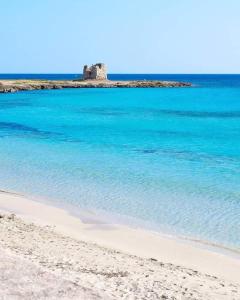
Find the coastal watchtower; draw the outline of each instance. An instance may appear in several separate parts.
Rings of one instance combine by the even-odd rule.
[[[93,65],[90,67],[89,67],[86,65],[84,66],[83,71],[83,80],[107,80],[107,74],[106,65],[102,63],[98,63],[94,65]]]

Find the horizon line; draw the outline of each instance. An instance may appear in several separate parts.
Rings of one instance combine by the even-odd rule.
[[[240,75],[240,73],[108,73],[108,75]],[[5,72],[7,73],[0,73],[0,75],[71,75],[81,75],[84,73],[37,73],[33,72],[27,73],[15,73],[9,72],[11,73]]]

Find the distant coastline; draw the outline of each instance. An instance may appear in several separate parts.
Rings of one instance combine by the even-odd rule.
[[[132,80],[128,81],[96,80],[36,80],[0,80],[0,93],[11,93],[21,91],[39,90],[48,89],[78,88],[148,88],[185,87],[189,87],[193,84],[186,82],[167,81],[153,80]]]

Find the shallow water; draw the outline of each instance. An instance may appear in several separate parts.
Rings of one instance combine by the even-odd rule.
[[[233,78],[225,77],[210,78],[199,75],[191,80],[197,86],[193,88],[145,89],[76,89],[24,92],[13,94],[0,94],[0,185],[2,189],[8,189],[48,198],[53,202],[65,206],[69,205],[76,211],[83,208],[93,209],[102,213],[109,213],[122,220],[170,233],[201,239],[231,247],[240,248],[240,75]]]

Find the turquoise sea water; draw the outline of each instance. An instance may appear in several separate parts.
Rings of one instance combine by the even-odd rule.
[[[24,92],[12,94],[0,94],[0,189],[7,189],[48,198],[52,203],[72,208],[75,212],[81,209],[92,209],[103,214],[112,215],[120,220],[161,231],[204,240],[240,249],[240,75],[233,80],[224,78],[216,79],[192,78],[196,86],[192,88],[146,89],[74,89]]]

